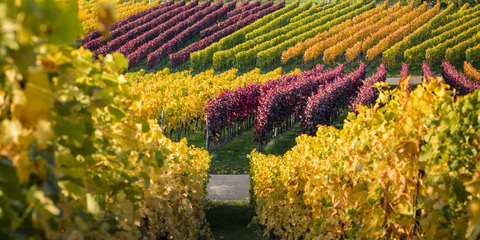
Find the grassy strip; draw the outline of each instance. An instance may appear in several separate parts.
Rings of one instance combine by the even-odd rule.
[[[227,201],[223,202],[217,201],[209,201],[207,207],[206,214],[206,218],[210,226],[211,231],[216,239],[243,240],[257,240],[270,239],[269,237],[263,236],[262,231],[258,225],[250,224],[250,223],[255,215],[255,211],[247,201]],[[253,225],[250,228],[249,225]]]
[[[256,148],[256,144],[253,140],[253,129],[252,131],[247,132],[231,141],[220,149],[216,149],[212,154],[212,157],[210,171],[212,173],[227,173],[238,174],[249,173],[250,166],[249,161],[246,156],[251,153],[254,148]]]
[[[248,174],[250,169],[250,164],[247,155],[251,153],[258,145],[253,141],[253,129],[239,136],[220,148],[215,150],[211,153],[212,157],[210,171],[211,174]],[[299,124],[296,124],[293,128],[269,142],[264,148],[263,153],[268,155],[269,154],[281,156],[296,145],[295,139],[300,135],[299,128],[300,130]],[[198,132],[187,136],[187,141],[189,146],[195,146],[201,148],[205,148],[204,132]],[[336,120],[332,125],[338,129],[342,129],[344,121],[348,115],[348,110],[340,113]]]
[[[257,147],[257,145],[253,140],[253,129],[239,136],[220,148],[215,150],[211,153],[212,157],[211,164],[210,173],[219,174],[231,173],[232,174],[238,174],[249,173],[250,164],[246,156],[251,153],[253,149]],[[296,145],[295,138],[300,135],[299,130],[299,125],[297,124],[291,129],[270,142],[264,149],[264,154],[271,154],[279,156],[284,154],[294,146]],[[197,132],[194,134],[192,133],[186,137],[189,146],[193,146],[205,149],[205,141],[203,132]],[[343,125],[343,121],[342,119],[341,125]]]
[[[391,67],[387,74],[387,77],[397,77],[400,75],[401,67],[401,63],[397,63]],[[417,66],[409,66],[409,75],[412,76],[422,76],[421,69],[421,65]],[[436,64],[432,66],[432,71],[438,76],[440,76],[442,72],[441,65],[442,64]]]
[[[256,143],[252,141],[253,137],[253,129],[236,138],[220,148],[215,150],[211,153],[212,157],[210,171],[213,174],[248,174],[250,169],[250,163],[246,156],[252,152],[257,147]],[[271,141],[264,149],[263,153],[279,156],[284,155],[289,150],[296,145],[295,139],[300,135],[299,128],[299,123],[293,127],[293,128]],[[203,137],[203,133],[198,133],[187,136],[188,145],[204,148],[205,142]],[[344,119],[348,116],[348,112],[342,112],[333,124],[336,128],[343,128]]]
[[[298,124],[293,127],[293,128],[276,138],[269,142],[264,148],[264,153],[268,155],[269,154],[275,155],[278,156],[284,155],[285,153],[296,145],[296,141],[295,140],[300,134],[299,130],[300,130],[299,124]]]
[[[247,155],[251,153],[258,145],[252,141],[253,137],[253,130],[238,137],[227,144],[223,147],[214,151],[210,170],[211,173],[228,173],[239,174],[244,173],[248,174],[250,169],[250,164]],[[289,150],[296,145],[295,139],[300,135],[299,130],[299,123],[287,132],[274,139],[264,148],[263,153],[275,155],[279,156],[284,154]]]

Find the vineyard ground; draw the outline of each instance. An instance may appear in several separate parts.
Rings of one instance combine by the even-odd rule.
[[[250,182],[249,175],[245,174],[211,174],[207,186],[207,200],[229,201],[236,200],[249,201],[250,199],[249,188],[250,190]]]
[[[211,152],[212,156],[210,170],[209,174],[249,174],[250,164],[247,155],[251,153],[258,145],[253,141],[253,130],[250,130],[232,140],[225,145]],[[291,129],[272,140],[263,148],[263,153],[279,156],[283,155],[289,150],[296,145],[295,139],[300,135],[299,130],[299,124],[295,124]],[[204,131],[198,131],[187,136],[186,137],[189,146],[194,146],[202,148],[205,148]],[[346,110],[342,112],[332,125],[339,129],[343,128],[343,123],[348,114]],[[392,84],[392,88],[397,86]]]
[[[210,174],[249,174],[250,164],[247,155],[251,153],[258,145],[253,141],[253,130],[250,130],[232,140],[223,146],[211,152],[212,157],[210,169]],[[272,140],[264,147],[263,152],[268,155],[269,154],[280,156],[284,154],[289,150],[296,145],[295,139],[300,135],[299,130],[299,126],[297,123],[294,127],[278,137]],[[186,136],[187,141],[189,146],[195,146],[201,148],[205,148],[204,131],[197,131]],[[339,115],[337,119],[332,125],[338,129],[342,129],[344,121],[348,115],[348,110],[344,109]],[[390,84],[391,89],[397,88],[398,84]],[[420,84],[418,83],[414,83],[413,88]],[[175,137],[175,130],[173,134]]]
[[[211,231],[214,235],[215,239],[244,240],[262,240],[271,239],[271,238],[264,236],[261,228],[258,224],[252,223],[252,219],[255,215],[254,209],[248,201],[209,201],[207,205],[206,214],[207,221],[209,222]]]
[[[210,173],[219,173],[223,174],[227,173],[232,174],[240,174],[249,173],[250,166],[247,157],[257,145],[253,140],[253,130],[251,130],[234,139],[220,148],[216,149],[211,153],[212,157],[210,171]],[[290,130],[269,143],[264,149],[264,153],[271,154],[279,156],[282,155],[289,150],[296,144],[295,139],[299,134],[299,127],[298,124]],[[205,143],[203,131],[186,137],[190,146],[204,147]]]

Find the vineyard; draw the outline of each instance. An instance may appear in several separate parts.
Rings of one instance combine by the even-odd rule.
[[[346,1],[335,4],[314,3],[310,1],[300,4],[298,0],[286,6],[284,1],[275,4],[271,1],[263,3],[259,1],[238,3],[234,2],[226,3],[220,1],[213,3],[206,1],[200,4],[196,0],[189,3],[168,1],[140,11],[146,6],[139,3],[133,7],[126,3],[117,4],[116,7],[120,14],[124,8],[130,6],[130,12],[137,12],[127,17],[122,14],[120,20],[112,24],[109,36],[102,36],[98,30],[89,33],[79,40],[84,48],[91,50],[95,57],[109,53],[119,52],[125,55],[129,61],[129,69],[138,70],[142,68],[160,70],[162,66],[185,69],[199,73],[212,67],[218,71],[227,71],[232,68],[253,70],[255,66],[261,69],[272,69],[283,65],[300,64],[304,66],[314,66],[319,62],[332,66],[336,63],[352,64],[361,61],[374,63],[378,68],[378,62],[385,62],[389,68],[404,61],[418,67],[424,59],[436,65],[445,60],[452,62],[459,66],[464,60],[479,65],[478,54],[479,44],[477,24],[479,10],[478,6],[469,7],[468,3],[461,7],[455,4],[443,5],[439,2],[435,4],[425,2],[418,5],[412,1],[405,5],[399,2],[392,5],[387,1],[383,2],[367,1],[363,0],[352,4]],[[95,4],[85,1],[82,5],[86,9],[94,8]],[[90,21],[95,18],[91,11],[87,11]],[[84,26],[89,25],[88,21],[83,21]]]
[[[81,11],[79,13],[79,17],[82,22],[82,26],[83,34],[87,34],[96,30],[98,26],[98,1],[91,1],[79,0],[78,4]],[[140,2],[128,1],[125,2],[117,1],[115,3],[115,11],[117,15],[117,20],[122,20],[128,17],[137,13],[151,8],[159,4],[159,2],[155,1],[148,3],[145,1]]]
[[[383,238],[394,239],[407,238],[412,235],[450,239],[455,237],[475,239],[479,236],[478,180],[479,163],[475,160],[479,157],[478,131],[479,121],[479,91],[463,96],[455,95],[448,85],[434,78],[425,78],[422,84],[410,93],[406,87],[409,78],[405,76],[400,84],[402,89],[385,90],[385,84],[374,84],[379,96],[373,108],[358,106],[357,115],[350,113],[342,131],[321,124],[314,136],[303,135],[297,139],[297,145],[283,156],[267,156],[254,151],[249,156],[252,167],[251,175],[257,213],[260,223],[266,226],[266,230],[286,239],[310,238],[363,238],[376,239]],[[443,77],[450,86],[464,87],[468,80],[447,63],[443,63],[444,72]],[[384,74],[380,68],[378,75]]]
[[[137,107],[142,116],[150,116],[161,121],[165,131],[172,131],[177,128],[180,134],[180,128],[184,129],[188,127],[195,130],[200,130],[202,122],[205,116],[203,107],[209,99],[240,87],[253,83],[260,84],[268,80],[280,77],[281,73],[281,68],[264,74],[260,74],[260,70],[256,69],[242,75],[237,75],[237,69],[232,69],[216,76],[213,70],[203,72],[194,76],[189,75],[187,71],[170,74],[167,68],[166,70],[148,74],[143,71],[132,73],[127,73],[125,77],[132,80],[130,91],[133,94],[142,96],[142,105]],[[162,82],[157,80],[162,78]]]
[[[251,203],[257,213],[252,222],[258,222],[265,234],[276,239],[406,239],[421,237],[428,239],[478,239],[480,235],[480,90],[480,5],[475,1],[407,1],[369,0],[347,1],[280,0],[260,1],[205,0],[107,1],[6,0],[0,3],[0,181],[0,239],[215,239],[206,215],[209,204],[206,190],[214,155],[235,140],[248,134],[256,148],[243,155],[249,163]],[[277,155],[269,155],[263,150],[292,129],[298,130],[295,147]],[[398,85],[387,84],[389,77],[400,77]],[[203,140],[192,145],[190,133]],[[414,85],[410,79],[421,76],[423,82]]]
[[[3,12],[1,21],[9,32],[2,36],[2,72],[0,80],[1,111],[0,164],[0,239],[138,239],[146,236],[157,239],[169,236],[176,239],[189,239],[210,234],[203,207],[206,195],[205,188],[211,156],[205,150],[187,147],[186,141],[173,142],[163,135],[163,131],[148,113],[135,107],[141,106],[141,99],[134,97],[129,91],[130,87],[122,72],[128,65],[127,59],[121,54],[108,55],[95,61],[90,51],[73,49],[66,45],[54,45],[50,42],[72,42],[81,30],[75,5],[57,5],[52,0],[39,3],[32,1],[21,1],[22,8],[9,1],[0,4],[3,11],[9,10],[9,14]],[[28,17],[25,22],[15,22],[21,18],[9,18],[14,12],[11,8]],[[43,14],[30,9],[48,9],[59,14]],[[49,25],[50,29],[39,28],[41,24]],[[19,55],[18,48],[25,52]],[[27,35],[18,35],[17,31]]]
[[[82,41],[83,47],[92,51],[95,56],[116,52],[120,52],[126,56],[129,62],[129,66],[132,67],[141,62],[147,60],[147,65],[150,69],[162,59],[169,58],[172,67],[176,67],[188,60],[191,52],[201,50],[218,41],[223,37],[229,35],[262,17],[283,7],[284,2],[275,5],[271,2],[262,4],[258,1],[253,3],[240,5],[237,9],[235,0],[224,5],[222,0],[212,5],[208,0],[198,6],[198,1],[193,1],[186,5],[185,0],[175,3],[168,1],[128,17],[113,24],[109,39],[105,39],[98,30],[86,35]],[[190,44],[179,52],[180,47],[192,40],[195,36],[202,34],[202,41]],[[229,19],[221,23],[206,28],[228,15]]]

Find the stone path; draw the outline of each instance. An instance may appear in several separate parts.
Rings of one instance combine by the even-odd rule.
[[[250,198],[249,193],[249,186],[250,188],[249,179],[249,175],[243,174],[212,174],[207,187],[207,199],[212,200],[226,201],[233,200],[240,200],[249,201]]]
[[[386,81],[387,83],[392,84],[398,84],[400,79],[400,78],[396,77],[398,78],[387,78]],[[422,77],[411,77],[410,80],[412,83],[412,84],[421,83],[422,81]]]

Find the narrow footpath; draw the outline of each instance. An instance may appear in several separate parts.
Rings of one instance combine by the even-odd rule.
[[[211,200],[225,201],[232,200],[250,201],[249,190],[249,175],[243,174],[213,174],[209,180],[207,187],[207,199]]]
[[[393,84],[398,84],[400,79],[401,78],[395,77],[397,78],[388,78],[386,79],[386,83]],[[411,77],[410,80],[412,84],[414,84],[421,83],[422,81],[422,77]]]
[[[214,237],[218,240],[222,239],[229,240],[256,240],[271,239],[267,236],[263,236],[263,232],[258,224],[250,224],[255,215],[255,211],[249,202],[250,198],[249,193],[249,175],[243,174],[212,174],[206,189],[208,193],[207,198],[209,201],[206,211],[206,217]]]

